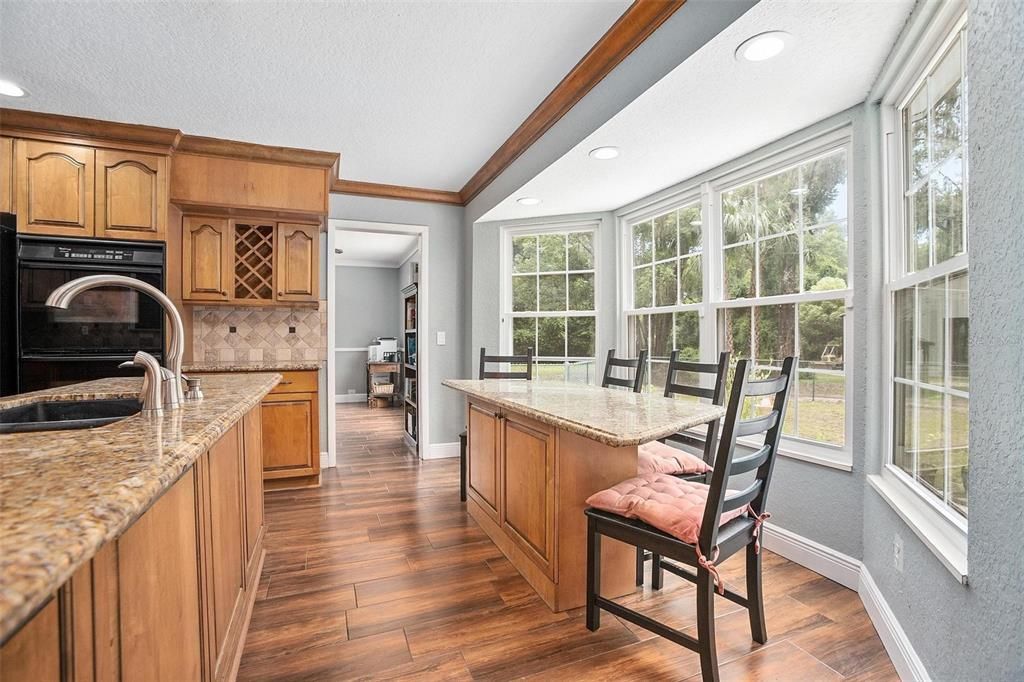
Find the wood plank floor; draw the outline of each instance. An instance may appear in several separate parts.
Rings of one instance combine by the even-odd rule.
[[[325,472],[320,489],[267,493],[268,553],[239,675],[243,680],[401,679],[700,680],[698,655],[605,613],[600,630],[593,634],[585,629],[582,610],[552,614],[468,515],[458,499],[458,459],[418,462],[403,445],[401,411],[338,405],[339,467]],[[750,640],[747,613],[727,600],[716,601],[720,667],[722,680],[896,680],[895,672],[856,594],[768,551],[763,561],[769,643],[761,647]],[[644,588],[625,601],[679,629],[696,630],[693,586],[667,573],[666,586],[659,593]],[[729,585],[743,587],[742,553],[724,564],[721,571]]]

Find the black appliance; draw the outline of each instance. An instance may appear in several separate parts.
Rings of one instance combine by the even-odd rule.
[[[17,348],[16,301],[15,294],[17,277],[16,272],[16,218],[14,214],[0,213],[0,397],[17,393]]]
[[[118,274],[138,279],[164,290],[164,244],[106,240],[54,238],[17,235],[15,318],[17,329],[17,392],[24,392],[98,378],[140,374],[138,370],[120,370],[117,365],[131,358],[137,350],[143,350],[161,359],[164,346],[164,316],[162,308],[147,294],[119,287],[102,287],[85,292],[73,300],[68,310],[49,309],[44,302],[54,289],[68,281],[93,274]]]

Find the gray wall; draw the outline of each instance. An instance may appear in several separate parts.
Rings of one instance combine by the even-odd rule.
[[[465,302],[465,233],[462,207],[438,204],[341,195],[331,195],[330,218],[418,225],[429,227],[429,329],[420,329],[420,353],[427,352],[430,378],[430,440],[432,444],[457,442],[464,425],[464,400],[453,391],[441,386],[442,379],[462,377],[464,368]],[[446,346],[437,346],[436,331],[446,331]]]
[[[335,285],[336,334],[335,343],[337,348],[367,346],[371,340],[377,337],[395,337],[401,346],[401,334],[400,323],[402,307],[400,297],[399,268],[389,268],[337,266]],[[353,392],[359,394],[365,393],[366,367],[367,356],[365,352],[335,352],[336,364],[336,393],[340,396]]]
[[[1024,220],[1019,201],[1024,194],[1024,70],[1024,1],[970,0],[969,7],[967,80],[968,85],[970,190],[968,196],[970,255],[970,362],[972,391],[970,407],[970,525],[968,537],[969,585],[962,587],[870,487],[864,494],[864,562],[932,677],[944,680],[1024,680],[1024,509],[1019,498],[1024,486],[1024,455],[1022,449],[1024,398]],[[904,572],[891,570],[893,533],[900,532],[904,540]]]

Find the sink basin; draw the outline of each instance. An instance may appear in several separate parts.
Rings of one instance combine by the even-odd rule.
[[[135,398],[118,399],[44,401],[36,402],[0,410],[0,433],[11,433],[33,431],[78,429],[92,428],[112,423],[138,413],[142,404]]]

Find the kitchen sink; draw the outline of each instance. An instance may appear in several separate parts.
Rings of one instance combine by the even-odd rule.
[[[12,433],[34,431],[63,430],[92,428],[109,424],[133,415],[140,411],[141,403],[135,398],[119,399],[39,401],[0,410],[0,433]]]

